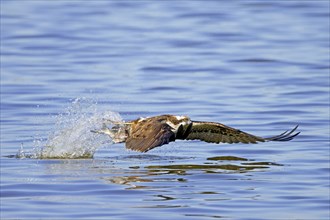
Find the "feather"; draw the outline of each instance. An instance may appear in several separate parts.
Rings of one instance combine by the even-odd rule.
[[[269,141],[287,141],[291,140],[299,134],[300,132],[293,134],[298,127],[298,125],[290,131],[287,131],[279,135],[271,137],[265,138],[259,137],[228,126],[218,123],[212,122],[208,122],[192,121],[192,128],[189,135],[185,139],[189,140],[193,140],[198,139],[206,142],[221,143],[219,142],[226,143],[253,143]]]
[[[142,152],[146,152],[154,148],[168,143],[175,140],[175,133],[172,131],[170,126],[163,121],[146,120],[138,122],[138,126],[131,126],[130,136],[126,139],[126,148],[133,150]]]

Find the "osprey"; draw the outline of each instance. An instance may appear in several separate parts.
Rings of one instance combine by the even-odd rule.
[[[125,142],[126,148],[136,151],[145,152],[173,141],[177,139],[186,140],[199,140],[214,143],[245,143],[245,144],[270,141],[290,141],[301,132],[294,133],[298,126],[294,127],[291,131],[287,131],[279,135],[271,137],[265,138],[253,135],[225,125],[220,123],[213,122],[193,121],[187,116],[162,115],[153,117],[141,118],[127,122],[117,122],[109,121],[114,125],[110,130],[104,122],[102,130],[92,130],[92,132],[96,133],[109,135],[114,143],[120,143]]]

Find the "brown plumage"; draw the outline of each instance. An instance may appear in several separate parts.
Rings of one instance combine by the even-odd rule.
[[[152,149],[176,140],[176,139],[189,140],[199,140],[214,143],[247,143],[245,144],[272,141],[287,141],[291,140],[301,132],[294,133],[298,126],[298,125],[290,131],[287,131],[279,135],[267,138],[262,138],[216,122],[211,122],[191,121],[189,117],[183,116],[163,115],[146,118],[142,118],[125,123],[126,122],[115,122],[116,125],[110,129],[104,125],[102,130],[93,132],[106,134],[110,136],[115,143],[126,142],[126,148],[137,151],[146,152]]]

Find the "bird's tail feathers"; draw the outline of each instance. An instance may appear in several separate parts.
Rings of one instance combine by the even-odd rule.
[[[279,135],[271,137],[265,138],[266,141],[289,141],[293,139],[295,137],[301,133],[299,132],[294,133],[298,127],[300,125],[296,125],[292,130],[288,130]]]

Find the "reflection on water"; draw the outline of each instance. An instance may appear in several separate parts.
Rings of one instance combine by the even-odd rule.
[[[218,156],[214,157],[210,157],[206,159],[208,160],[223,161],[248,161],[248,159],[234,156]]]
[[[233,156],[218,156],[206,159],[205,164],[191,163],[194,159],[187,157],[163,156],[144,154],[142,155],[132,155],[115,157],[104,160],[89,159],[83,160],[42,160],[39,162],[45,164],[46,169],[45,172],[48,175],[62,175],[66,179],[73,179],[78,176],[87,176],[91,177],[96,176],[101,180],[112,184],[127,185],[129,189],[139,189],[166,188],[168,184],[175,182],[185,183],[189,183],[189,178],[184,178],[193,174],[207,175],[228,174],[239,174],[258,171],[265,171],[272,167],[282,165],[270,162],[246,162],[251,160],[247,158],[241,158]],[[135,164],[138,160],[140,165],[127,167],[127,164]],[[70,174],[75,174],[67,177],[66,171]],[[150,165],[150,163],[155,163],[158,165]],[[151,184],[156,181],[158,184]]]
[[[142,169],[139,170],[139,176],[133,175],[117,176],[105,178],[103,179],[109,181],[112,183],[118,184],[129,185],[129,189],[153,188],[152,186],[142,184],[156,181],[159,182],[186,182],[189,180],[181,176],[194,174],[197,172],[202,173],[227,173],[244,173],[252,171],[256,171],[266,169],[273,165],[278,165],[273,163],[267,162],[257,162],[255,163],[245,163],[241,165],[230,164],[216,165],[217,164],[212,165],[188,164],[162,165],[154,165],[146,166]]]
[[[190,170],[201,170],[207,172],[224,172],[228,171],[245,172],[256,169],[262,169],[269,168],[266,166],[242,166],[230,164],[218,165],[212,165],[206,164],[208,165],[192,164],[178,164],[174,165],[154,166],[147,166],[146,168],[151,170],[151,171],[155,173],[159,172],[164,173],[162,172],[174,173],[172,172],[183,174],[181,173],[185,173]]]

